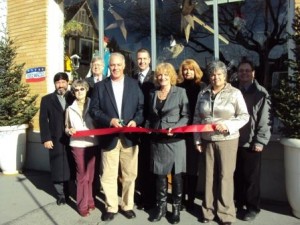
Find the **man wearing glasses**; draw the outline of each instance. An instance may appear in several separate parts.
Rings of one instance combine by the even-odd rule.
[[[271,127],[270,114],[271,106],[270,97],[266,89],[259,84],[255,79],[254,65],[250,60],[243,58],[238,67],[238,81],[232,85],[239,88],[243,94],[250,116],[250,120],[245,126],[240,129],[240,133],[239,146],[237,156],[237,162],[235,174],[235,196],[237,211],[237,216],[246,221],[253,221],[260,211],[260,185],[261,163],[262,152],[269,141],[271,134]]]

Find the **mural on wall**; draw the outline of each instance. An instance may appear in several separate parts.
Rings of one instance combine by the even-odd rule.
[[[283,0],[262,1],[242,0],[233,0],[231,1],[219,0],[218,8],[219,30],[219,47],[220,59],[227,64],[233,59],[237,61],[243,56],[247,55],[251,55],[255,64],[257,73],[257,79],[267,87],[270,86],[273,72],[286,70],[286,65],[282,64],[287,57],[286,50],[286,43],[287,6],[289,1]],[[161,58],[171,63],[177,68],[182,60],[186,58],[195,58],[201,67],[205,68],[208,61],[212,60],[214,55],[213,20],[213,0],[156,0],[156,42],[157,60]],[[136,50],[142,47],[151,49],[150,10],[150,0],[140,0],[136,1],[130,0],[104,0],[104,34],[112,40],[114,39],[122,50],[130,52],[134,59]],[[128,34],[125,39],[119,26],[114,29],[106,29],[108,26],[117,22],[112,13],[108,10],[111,6],[120,17],[118,21],[119,25],[123,23]],[[96,21],[98,21],[98,0],[87,0],[90,6]],[[179,48],[174,48],[169,44],[171,35],[175,38]],[[182,49],[184,50],[174,59],[173,50],[177,53]],[[64,0],[67,2],[77,2],[77,0]]]
[[[112,23],[105,28],[105,30],[113,29],[116,28],[120,28],[120,29],[125,40],[127,39],[127,30],[125,26],[125,23],[123,17],[122,17],[116,12],[112,9],[112,5],[110,5],[110,8],[108,10],[113,16],[115,20],[116,21]]]

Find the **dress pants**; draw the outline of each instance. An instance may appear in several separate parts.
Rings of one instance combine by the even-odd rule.
[[[187,148],[186,153],[186,170],[187,168],[186,174],[183,174],[183,196],[182,200],[184,201],[185,204],[185,197],[186,193],[188,197],[187,207],[191,206],[194,202],[196,194],[196,190],[198,181],[198,177],[200,161],[200,152],[196,151],[194,143],[193,134],[188,134],[186,138],[186,144]]]
[[[140,196],[141,196],[138,202],[136,202],[142,206],[150,207],[154,207],[155,205],[155,176],[151,170],[150,172],[150,155],[151,157],[150,150],[150,144],[149,135],[147,134],[140,134],[141,142],[139,145],[138,164],[138,172],[137,183],[136,181],[138,191],[140,191]]]
[[[53,185],[56,192],[58,200],[59,199],[64,198],[68,198],[69,193],[69,189],[68,185],[69,183],[68,181],[62,182],[55,182],[54,180]]]
[[[95,162],[97,146],[92,146],[94,147],[80,148],[73,147],[72,150],[76,165],[76,171],[77,191],[76,198],[78,211],[83,213],[87,212],[89,208],[94,207],[95,205],[93,197],[93,185],[95,169]]]
[[[244,205],[248,210],[258,212],[260,211],[260,184],[261,162],[261,156],[262,156],[261,152],[256,152],[252,150],[252,147],[250,148],[239,147],[237,155],[237,164],[234,179],[235,177],[235,198],[237,207],[241,209]]]
[[[202,147],[203,145],[205,156],[205,194],[203,203],[202,207],[203,217],[210,220],[214,219],[216,213],[221,222],[234,222],[236,219],[236,215],[234,201],[234,179],[233,179],[236,163],[236,158],[238,146],[238,139],[231,140],[210,142],[204,141]]]
[[[134,206],[134,201],[135,181],[137,176],[138,158],[138,153],[139,149],[137,145],[132,147],[125,147],[120,139],[119,139],[115,148],[111,150],[107,150],[103,149],[102,159],[103,167],[102,166],[103,172],[101,178],[100,177],[102,187],[106,198],[106,208],[107,212],[116,213],[118,212],[118,186],[119,164],[120,166],[122,191],[121,202],[121,209],[126,211],[128,210],[132,210]]]

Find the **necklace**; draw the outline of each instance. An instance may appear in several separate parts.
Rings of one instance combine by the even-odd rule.
[[[161,102],[166,99],[169,93],[169,90],[164,91],[160,90],[158,92],[158,97],[160,101]]]

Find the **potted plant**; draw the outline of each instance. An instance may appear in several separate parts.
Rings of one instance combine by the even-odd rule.
[[[285,174],[287,197],[292,208],[293,214],[300,219],[300,32],[300,9],[297,7],[292,26],[294,33],[288,37],[293,41],[295,46],[292,50],[294,57],[288,60],[289,71],[291,71],[287,77],[282,78],[278,87],[274,93],[273,92],[275,114],[281,122],[283,126],[281,129],[283,137],[281,141],[284,147],[284,156]]]
[[[17,54],[16,48],[12,39],[6,34],[0,40],[0,147],[0,168],[4,174],[10,174],[17,173],[22,169],[25,160],[26,140],[26,130],[38,109],[35,105],[36,103],[37,95],[30,95],[29,86],[22,82],[23,68],[25,64],[17,64],[15,61]]]

